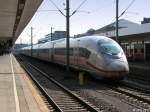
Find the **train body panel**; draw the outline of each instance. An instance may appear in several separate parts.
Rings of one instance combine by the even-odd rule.
[[[92,73],[92,75],[98,78],[100,77],[111,78],[123,78],[129,71],[128,63],[125,55],[121,47],[113,40],[109,38],[102,36],[87,36],[85,37],[78,38],[72,39],[71,37],[70,42],[70,66],[80,70],[84,70]],[[41,45],[35,45],[33,48],[33,57],[35,57],[43,60],[50,61],[56,63],[65,65],[66,63],[66,39],[61,39],[59,40],[47,42]],[[30,56],[30,47],[26,47],[26,48],[21,49],[21,53]]]

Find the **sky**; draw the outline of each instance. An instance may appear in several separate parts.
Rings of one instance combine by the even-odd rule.
[[[75,14],[70,17],[70,34],[71,36],[83,33],[92,28],[94,29],[98,29],[115,21],[115,15],[116,9],[115,11],[116,5],[116,0],[70,0],[70,14],[79,7],[82,2],[85,1],[84,3]],[[53,1],[60,10],[65,14],[65,4],[66,0],[43,0],[43,2],[29,23],[23,31],[16,42],[17,43],[24,43],[28,44],[30,43],[30,39],[31,27],[33,27],[33,36],[34,34],[33,42],[36,43],[40,38],[44,38],[46,34],[49,34],[51,30],[50,31],[51,27],[53,27],[53,31],[64,30],[66,30],[66,23],[65,16],[62,15],[52,3],[51,1]],[[134,0],[134,1],[130,8],[128,9],[125,14],[119,18],[122,19],[126,19],[133,22],[137,23],[141,24],[140,23],[143,19],[143,17],[150,17],[150,0]],[[133,0],[119,0],[119,15],[126,9]]]

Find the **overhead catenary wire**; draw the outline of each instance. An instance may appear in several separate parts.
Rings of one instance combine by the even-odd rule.
[[[31,37],[30,33],[29,35],[26,31],[24,31],[27,36],[30,37]]]
[[[136,0],[132,0],[131,2],[126,9],[122,12],[118,18],[119,18],[123,15],[124,15],[127,10],[132,6],[135,1]]]
[[[57,10],[39,10],[36,12],[44,12],[55,11],[59,11]]]
[[[60,10],[62,9],[58,9],[60,8],[51,0],[49,0],[57,9],[63,16],[67,16]]]
[[[88,14],[92,12],[89,11],[81,10],[77,11],[80,12],[88,13]]]
[[[131,3],[127,6],[127,8],[117,17],[119,18],[124,15],[126,12],[133,4],[137,0],[132,0]],[[115,18],[113,18],[111,23],[114,23],[116,21]],[[138,13],[135,13],[133,12],[134,14],[138,14]],[[129,12],[130,13],[130,12]],[[131,12],[132,13],[132,12]]]
[[[59,11],[62,15],[66,17],[66,16],[61,10],[53,1],[54,0],[49,0],[56,8],[58,10],[45,10],[46,11]],[[76,8],[70,16],[70,17],[76,13],[80,8],[87,0],[83,0],[80,5]],[[88,11],[88,13],[89,13],[89,12]],[[43,10],[43,11],[44,11],[44,10]]]
[[[91,13],[98,13],[99,11],[106,12],[102,10],[107,9],[109,9],[107,8],[111,6],[110,5],[115,3],[115,0],[110,2],[109,0],[109,3],[103,5],[103,7],[100,7],[96,8],[92,11],[89,12]]]
[[[80,5],[76,8],[70,16],[74,15],[81,7],[87,0],[83,0],[85,1],[82,1]]]

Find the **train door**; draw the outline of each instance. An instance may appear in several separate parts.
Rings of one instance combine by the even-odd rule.
[[[51,42],[49,46],[48,44],[49,47],[47,48],[48,50],[48,61],[51,61],[51,50],[52,46],[51,48]]]
[[[52,45],[50,49],[50,53],[51,61],[54,61],[54,43],[52,43]]]
[[[148,44],[145,44],[145,55],[146,61],[150,61],[150,43],[146,43]]]
[[[74,48],[74,65],[78,65],[79,64],[78,60],[79,62],[79,41],[81,40],[77,40],[76,44]]]
[[[48,46],[48,55],[49,53],[48,57],[49,61],[52,61],[51,54],[52,56],[52,46],[53,46],[51,42],[49,46],[48,44],[49,48]]]

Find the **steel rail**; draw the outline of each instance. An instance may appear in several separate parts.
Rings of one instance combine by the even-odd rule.
[[[27,63],[25,64],[27,64],[35,70],[37,71],[49,80],[59,87],[64,91],[65,91],[65,93],[69,94],[69,96],[73,97],[73,98],[85,107],[86,107],[88,111],[94,112],[98,112],[100,111],[96,109],[90,105],[80,97],[75,94],[69,90],[69,89],[65,87],[57,81],[51,77],[46,73],[42,71],[38,68],[30,63],[25,62]],[[59,111],[62,111],[59,106],[55,103],[53,99],[49,96],[55,105],[53,105],[57,107]],[[18,57],[22,59],[20,60],[24,60],[20,57]]]
[[[150,87],[145,87],[148,86],[144,84],[140,84],[133,81],[127,80],[122,80],[124,81],[120,82],[123,86],[133,89],[134,89],[138,91],[143,93],[148,94],[150,95]]]
[[[23,63],[24,62],[22,62],[19,60],[18,60],[20,64],[23,68],[28,74],[35,84],[40,90],[42,93],[46,98],[51,105],[52,103],[52,105],[56,111],[57,112],[63,112],[60,108],[51,97],[51,96],[48,95],[48,94],[40,84],[32,75],[32,74],[26,67]],[[21,60],[23,59],[17,56],[17,58],[20,58]]]
[[[110,86],[111,89],[123,94],[124,94],[131,97],[140,101],[144,101],[142,102],[146,103],[150,105],[150,100],[147,99],[139,96],[126,91],[122,90],[121,91],[121,87],[120,89],[115,87]],[[124,88],[123,87],[123,89],[124,89]]]

